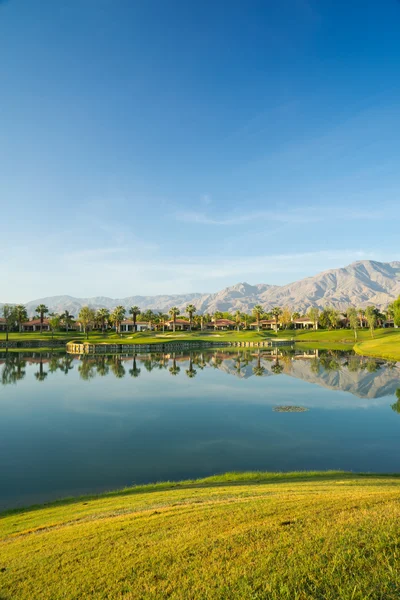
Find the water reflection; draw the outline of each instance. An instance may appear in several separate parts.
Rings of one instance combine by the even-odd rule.
[[[188,352],[104,355],[90,355],[74,356],[69,354],[33,353],[22,353],[6,352],[0,353],[1,377],[2,385],[16,384],[25,379],[28,365],[37,368],[28,370],[40,384],[47,381],[48,377],[57,372],[67,375],[76,369],[81,380],[88,382],[94,378],[112,376],[118,380],[128,376],[138,379],[144,371],[150,374],[155,370],[166,370],[172,377],[185,376],[194,380],[198,374],[206,369],[216,369],[238,378],[263,377],[282,375],[298,378],[331,389],[347,391],[359,397],[374,398],[395,394],[396,390],[400,389],[400,363],[385,361],[380,359],[366,358],[347,352],[322,350],[298,351],[291,349],[243,349],[232,351],[219,349]]]

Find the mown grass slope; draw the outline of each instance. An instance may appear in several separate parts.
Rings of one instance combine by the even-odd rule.
[[[398,599],[400,595],[400,478],[393,476],[366,476],[330,472],[324,473],[267,474],[232,474],[179,484],[164,484],[140,487],[98,497],[85,498],[3,514],[0,523],[0,596],[1,600],[132,599],[210,599],[333,600]]]
[[[396,361],[400,361],[400,333],[395,329],[391,335],[386,337],[380,337],[357,343],[354,348],[357,353],[363,355],[380,357]]]

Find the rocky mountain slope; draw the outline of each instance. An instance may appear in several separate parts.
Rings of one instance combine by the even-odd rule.
[[[342,311],[350,305],[363,306],[370,304],[383,308],[400,295],[400,261],[385,263],[373,261],[358,261],[343,268],[328,270],[313,277],[309,277],[283,286],[273,286],[266,284],[250,285],[246,283],[239,283],[212,294],[195,293],[179,295],[137,296],[115,299],[106,297],[80,298],[69,296],[57,296],[38,299],[27,303],[27,308],[30,315],[34,314],[35,307],[41,303],[47,304],[51,311],[61,312],[67,309],[76,316],[82,306],[89,305],[95,308],[106,307],[110,309],[121,304],[127,308],[136,304],[142,309],[148,309],[165,312],[174,305],[183,311],[188,303],[193,303],[200,312],[213,312],[217,310],[233,312],[239,310],[249,313],[256,304],[260,304],[267,310],[275,306],[286,306],[304,313],[310,306],[322,307],[329,304]]]

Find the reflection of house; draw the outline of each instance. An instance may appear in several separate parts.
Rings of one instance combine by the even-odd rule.
[[[259,323],[260,329],[265,330],[269,329],[267,330],[275,329],[276,327],[276,323],[275,319],[263,319],[259,321]],[[257,322],[254,322],[249,325],[250,330],[251,329],[257,329],[258,327]],[[278,321],[278,329],[280,325]]]
[[[0,331],[6,331],[7,327],[6,324],[6,320],[4,318],[0,318]]]
[[[120,331],[123,332],[130,332],[135,331],[134,323],[133,320],[128,320],[121,321]],[[148,322],[142,321],[136,321],[136,330],[137,332],[146,331],[152,329],[154,327],[150,327]]]
[[[217,319],[213,321],[206,324],[206,328],[208,329],[219,330],[231,330],[235,328],[237,324],[233,321],[228,319]]]
[[[190,326],[189,322],[187,320],[181,319],[176,319],[175,324],[175,330],[177,331],[181,331],[188,330]],[[172,331],[174,328],[174,320],[170,320],[165,322],[165,328]]]
[[[303,328],[304,329],[312,329],[314,326],[314,322],[308,317],[298,317],[300,318],[293,319],[292,322],[294,326],[295,329]],[[318,329],[318,325],[317,323],[317,327]]]
[[[39,331],[41,330],[41,323],[40,319],[34,319],[32,320],[21,324],[21,327],[22,331],[30,331],[34,332]],[[48,331],[50,330],[49,321],[48,319],[43,319],[42,330],[42,331]]]

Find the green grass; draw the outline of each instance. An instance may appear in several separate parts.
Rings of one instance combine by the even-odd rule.
[[[0,514],[0,600],[66,600],[90,598],[96,600],[230,599],[301,600],[397,600],[400,596],[400,478],[395,476],[357,475],[339,472],[282,474],[262,473],[233,473],[200,480],[144,486],[98,496],[66,501]]]
[[[396,330],[392,330],[390,337],[380,337],[357,343],[354,347],[354,349],[358,354],[370,356],[380,357],[395,361],[400,361],[400,333]]]
[[[187,332],[140,332],[135,334],[129,333],[120,335],[113,332],[103,335],[99,332],[91,332],[87,341],[84,334],[74,332],[64,333],[57,332],[54,336],[56,340],[96,343],[110,343],[141,344],[166,343],[175,341],[244,342],[253,342],[262,341],[273,338],[295,339],[297,349],[314,348],[337,350],[344,350],[354,348],[354,333],[350,330],[328,330],[309,331],[305,330],[291,330],[281,331],[277,334],[273,331],[263,331],[259,332],[249,331],[203,332],[199,331]],[[397,329],[375,329],[373,341],[369,329],[359,329],[358,334],[358,342],[355,348],[358,353],[396,360],[400,360],[400,355]],[[15,341],[44,340],[49,342],[49,346],[42,350],[51,350],[51,333],[43,333],[12,333],[10,339]],[[5,338],[5,334],[0,333],[0,348]]]

